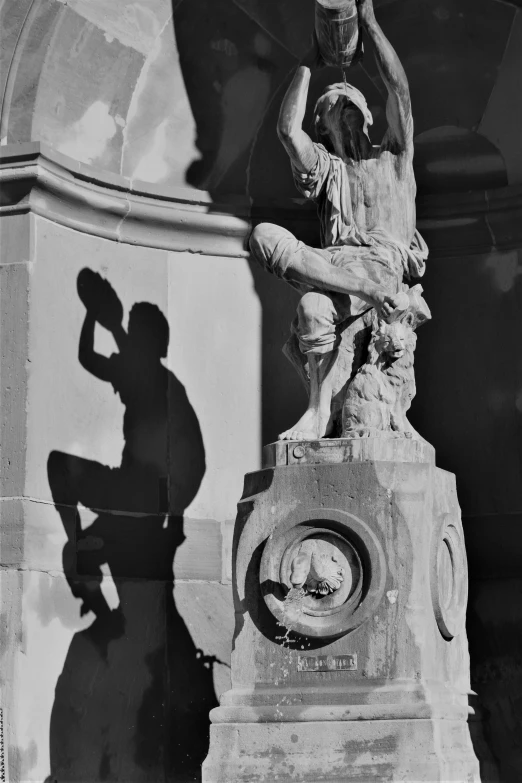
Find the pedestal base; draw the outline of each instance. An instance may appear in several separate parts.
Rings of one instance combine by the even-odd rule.
[[[214,724],[211,728],[211,751],[203,766],[203,783],[283,783],[380,783],[386,781],[397,783],[480,783],[478,763],[473,753],[466,723],[462,721],[417,719],[344,722],[300,722],[288,723]]]
[[[334,783],[362,781],[366,783],[479,783],[480,777],[468,730],[469,662],[465,629],[467,566],[454,476],[435,467],[433,449],[426,443],[405,438],[367,439],[273,444],[265,449],[265,469],[248,475],[235,526],[233,551],[236,624],[232,662],[232,686],[211,715],[210,753],[203,766],[203,783]],[[287,600],[292,594],[292,567],[304,543],[317,549],[323,541],[336,569],[342,564],[343,576],[332,593],[320,595],[302,591],[299,613],[290,615]]]

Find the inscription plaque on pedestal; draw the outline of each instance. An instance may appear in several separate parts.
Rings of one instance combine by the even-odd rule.
[[[352,671],[357,669],[357,654],[350,655],[326,656],[298,656],[297,663],[297,670],[300,672],[347,671]]]

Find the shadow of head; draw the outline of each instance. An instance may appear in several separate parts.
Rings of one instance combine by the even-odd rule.
[[[132,306],[129,315],[127,332],[130,347],[140,354],[145,352],[157,359],[166,357],[169,343],[169,325],[164,315],[156,305],[146,302],[139,302]]]
[[[129,315],[127,330],[127,340],[128,348],[138,354],[144,354],[157,359],[166,357],[169,343],[169,326],[166,318],[158,306],[148,302],[138,302],[132,306]],[[77,281],[77,288],[79,297],[91,317],[102,326],[111,332],[121,327],[124,313],[123,306],[116,292],[109,281],[96,272],[88,268],[80,270]]]

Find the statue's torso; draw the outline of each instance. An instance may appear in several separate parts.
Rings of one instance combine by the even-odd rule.
[[[416,225],[415,200],[416,188],[411,155],[392,153],[389,149],[375,148],[375,156],[361,161],[349,161],[344,163],[347,169],[351,203],[354,222],[361,231],[369,232],[376,228],[384,230],[397,240],[409,246],[414,234]]]
[[[321,227],[321,242],[323,249],[334,246],[366,244],[369,234],[395,240],[398,244],[409,248],[414,238],[416,230],[415,196],[416,189],[411,152],[396,152],[386,136],[381,147],[373,147],[368,158],[358,161],[343,159],[327,150],[322,144],[314,144],[317,155],[316,161],[310,171],[304,173],[293,165],[294,180],[298,189],[304,196],[316,201]]]

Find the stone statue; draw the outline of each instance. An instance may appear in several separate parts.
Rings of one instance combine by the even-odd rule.
[[[339,550],[329,542],[315,539],[307,539],[300,546],[297,554],[292,563],[291,582],[294,587],[304,588],[308,594],[327,595],[339,589],[344,580],[345,570],[339,563]]]
[[[416,389],[413,367],[417,328],[431,317],[417,279],[424,273],[428,249],[416,229],[412,118],[407,80],[399,60],[376,21],[371,0],[316,0],[316,45],[298,69],[282,103],[277,131],[288,153],[298,190],[318,205],[322,248],[309,247],[280,226],[264,223],[255,228],[249,245],[258,262],[299,290],[302,296],[285,351],[309,389],[309,406],[299,421],[263,450],[262,470],[247,474],[234,532],[233,574],[236,621],[232,659],[232,687],[211,714],[210,751],[203,767],[202,782],[299,780],[303,783],[374,781],[481,781],[468,729],[469,657],[465,627],[467,580],[465,545],[454,475],[435,466],[435,449],[417,434],[406,418]],[[346,83],[331,84],[315,105],[316,144],[302,129],[311,71],[320,61],[341,67],[355,61],[362,51],[361,27],[372,44],[388,96],[388,129],[380,146],[372,146],[367,131],[373,119],[360,92]]]
[[[409,280],[423,276],[428,250],[416,227],[415,200],[416,187],[413,170],[413,123],[407,77],[394,50],[376,20],[372,0],[358,0],[358,21],[372,43],[380,73],[388,92],[386,113],[389,127],[380,145],[372,145],[368,133],[373,120],[363,95],[347,82],[329,85],[315,106],[315,128],[318,140],[315,144],[302,128],[312,70],[325,63],[316,44],[298,68],[282,102],[277,132],[290,158],[297,190],[317,204],[321,233],[321,249],[309,247],[280,226],[262,222],[254,230],[249,243],[252,254],[267,270],[287,281],[302,294],[286,353],[297,367],[309,389],[309,406],[297,423],[278,436],[284,440],[312,440],[344,434],[352,425],[345,401],[350,382],[367,357],[369,334],[373,325],[372,307],[382,323],[391,323],[406,316],[411,303],[407,295]],[[389,388],[380,402],[389,408],[394,406]],[[409,318],[412,325],[416,317],[410,307]],[[380,432],[394,427],[390,425],[377,428]]]

